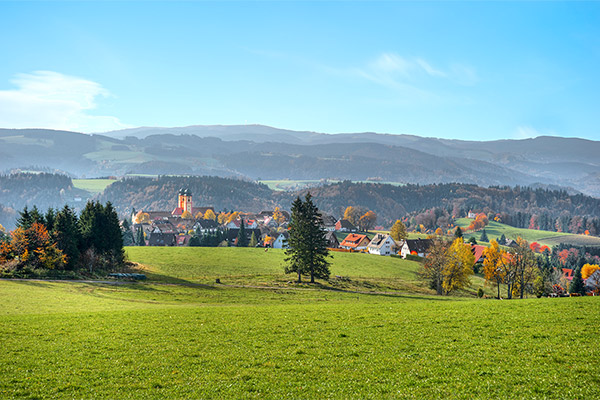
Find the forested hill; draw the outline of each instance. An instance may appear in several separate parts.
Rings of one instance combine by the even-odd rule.
[[[582,195],[570,195],[563,191],[557,191],[516,187],[495,187],[485,188],[474,185],[460,184],[413,185],[399,186],[384,184],[342,182],[295,192],[276,192],[261,184],[235,179],[212,177],[164,177],[156,178],[131,178],[112,183],[99,198],[102,202],[111,201],[122,215],[130,212],[132,208],[148,210],[171,210],[176,207],[179,188],[188,188],[193,192],[195,206],[213,206],[217,210],[233,210],[257,212],[279,206],[283,209],[288,209],[295,196],[304,196],[309,190],[321,210],[336,217],[341,216],[348,205],[358,206],[375,211],[379,216],[378,223],[388,225],[397,218],[436,207],[445,209],[453,216],[464,216],[469,210],[502,213],[506,219],[515,218],[519,215],[545,215],[549,221],[562,216],[600,217],[600,199]]]
[[[111,201],[120,214],[130,213],[133,207],[137,210],[156,211],[166,210],[171,211],[177,206],[177,194],[182,187],[192,191],[194,206],[214,206],[216,211],[225,210],[234,210],[260,212],[265,209],[272,209],[276,206],[277,196],[265,185],[241,180],[206,176],[202,177],[184,177],[162,176],[157,178],[145,178],[139,177],[123,179],[112,184],[99,196],[101,202]],[[286,203],[281,203],[282,208],[288,208]]]
[[[360,206],[377,211],[381,222],[390,221],[406,214],[436,207],[446,208],[451,215],[464,216],[470,210],[510,214],[508,215],[527,214],[546,215],[550,218],[557,218],[562,215],[600,217],[600,199],[582,195],[570,195],[564,191],[560,191],[519,187],[492,187],[486,188],[473,185],[452,183],[448,184],[394,186],[386,184],[356,183],[346,181],[325,186],[302,190],[296,194],[303,195],[310,191],[319,207],[326,212],[340,215],[347,205]]]

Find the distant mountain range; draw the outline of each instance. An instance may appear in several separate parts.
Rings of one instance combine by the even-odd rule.
[[[352,133],[330,134],[292,131],[257,125],[233,126],[195,126],[176,128],[136,128],[91,135],[72,132],[35,129],[14,130],[0,129],[0,169],[6,172],[12,169],[33,166],[60,170],[79,177],[134,174],[193,174],[258,179],[296,179],[377,180],[393,182],[422,184],[456,182],[483,185],[524,185],[556,189],[562,187],[573,193],[581,192],[600,198],[600,142],[574,138],[542,137],[521,140],[469,141],[439,139],[414,136],[370,133]]]

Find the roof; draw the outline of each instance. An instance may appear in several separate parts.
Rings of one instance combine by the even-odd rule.
[[[350,247],[351,248],[359,246],[361,242],[365,240],[365,239],[369,240],[368,239],[366,235],[357,234],[351,233],[353,234],[349,234],[341,243],[340,246]]]
[[[216,221],[208,219],[200,219],[196,221],[196,225],[199,225],[201,229],[215,229],[219,227],[219,225]]]
[[[172,233],[151,233],[148,242],[149,246],[171,246],[175,244],[175,235]]]
[[[183,213],[183,209],[180,207],[178,207],[174,209],[171,214],[173,215],[177,215],[181,216]]]
[[[475,262],[476,262],[482,258],[483,254],[483,253],[487,248],[486,246],[480,245],[473,245],[472,244],[471,249],[475,257]]]
[[[370,248],[381,248],[390,236],[391,235],[379,233],[375,235],[371,241],[368,246]]]
[[[338,222],[340,225],[340,229],[344,228],[350,230],[356,230],[356,228],[349,220],[345,219],[340,219],[336,224],[336,226]]]
[[[405,240],[405,244],[406,243],[408,247],[410,252],[424,253],[428,250],[432,243],[432,239],[409,239]]]
[[[181,188],[179,192],[179,195],[192,196],[192,195],[191,191],[187,188],[185,189]]]

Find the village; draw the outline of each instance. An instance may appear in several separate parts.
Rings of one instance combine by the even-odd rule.
[[[289,213],[283,209],[267,210],[256,213],[234,212],[217,214],[213,206],[194,207],[192,192],[188,189],[181,189],[178,194],[178,206],[170,211],[155,211],[133,210],[131,216],[131,231],[136,245],[155,246],[196,246],[194,238],[218,238],[217,241],[204,240],[207,246],[237,246],[241,229],[246,234],[246,243],[252,247],[259,247],[281,249],[287,247]],[[383,256],[399,256],[405,259],[409,256],[424,258],[432,242],[431,238],[402,239],[394,240],[390,234],[377,232],[373,233],[363,232],[347,219],[337,218],[331,215],[322,214],[323,225],[330,250],[342,252],[360,252]],[[471,244],[476,263],[481,262],[486,246]],[[382,226],[375,230],[383,230]]]

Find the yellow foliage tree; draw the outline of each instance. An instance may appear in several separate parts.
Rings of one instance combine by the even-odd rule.
[[[181,216],[182,219],[192,219],[193,217],[191,213],[192,212],[186,211],[184,211]]]
[[[275,221],[280,224],[285,222],[286,220],[285,216],[284,215],[281,211],[279,207],[275,207],[275,209],[272,216]]]
[[[194,216],[195,219],[202,219],[203,217],[203,216],[202,212],[198,211],[200,212],[197,212]]]
[[[209,220],[213,220],[213,221],[217,219],[217,217],[214,212],[210,209],[209,209],[205,212],[204,217],[204,219]]]
[[[229,223],[240,218],[240,213],[236,211],[237,212],[233,212],[228,215],[227,220],[226,222]]]
[[[397,220],[392,227],[390,231],[390,234],[392,238],[396,241],[398,241],[406,239],[408,235],[406,229],[405,225],[403,224],[401,220]]]
[[[492,240],[490,243],[490,247],[484,250],[483,254],[485,258],[483,264],[483,270],[486,282],[497,284],[498,294],[498,298],[500,298],[500,283],[502,283],[506,274],[505,262],[506,260],[506,252],[500,248],[496,240]]]
[[[513,296],[519,295],[522,300],[524,296],[525,289],[538,277],[539,273],[537,266],[537,261],[535,255],[531,249],[528,242],[520,237],[518,237],[516,241],[518,245],[510,250],[510,268],[507,274],[510,274],[512,279],[511,297]]]
[[[588,263],[583,265],[581,271],[582,279],[588,279],[595,271],[600,270],[600,266],[599,265],[591,264]]]
[[[359,220],[361,215],[360,210],[359,208],[351,206],[348,206],[345,211],[344,214],[343,219],[345,219],[349,221],[354,225],[358,225]]]
[[[138,224],[150,223],[150,218],[148,213],[144,213],[144,212],[140,210],[136,215],[134,221],[137,225]]]
[[[439,236],[443,235],[443,232],[441,228],[439,226],[435,231],[435,235]]]
[[[473,266],[475,262],[474,256],[471,250],[471,246],[464,243],[462,238],[457,238],[448,249],[446,253],[446,259],[443,272],[442,286],[446,294],[458,289],[470,286],[470,277],[473,273]]]
[[[358,222],[359,228],[360,229],[364,231],[367,231],[372,228],[375,224],[377,217],[376,213],[372,211],[367,211],[364,215],[360,217]]]
[[[227,221],[228,215],[228,214],[224,212],[220,212],[218,216],[217,217],[217,222],[222,225],[223,224]]]

